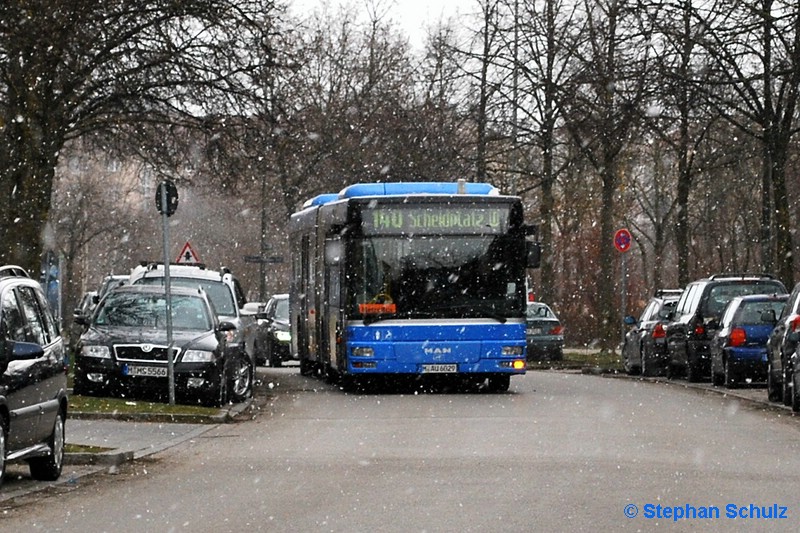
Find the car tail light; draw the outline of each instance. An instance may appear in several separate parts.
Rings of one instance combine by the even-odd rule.
[[[694,328],[694,333],[695,335],[700,336],[704,335],[706,331],[705,326],[703,323],[697,323]]]
[[[661,323],[658,323],[654,328],[652,334],[653,339],[664,338],[666,337],[666,333],[665,329]]]
[[[562,325],[557,325],[550,329],[549,334],[552,335],[557,335],[562,333],[564,329]]]
[[[746,342],[747,338],[745,330],[741,328],[736,328],[731,331],[729,338],[729,342],[730,346],[736,347],[744,345]]]
[[[800,332],[800,316],[796,316],[790,323],[790,328],[792,332]]]

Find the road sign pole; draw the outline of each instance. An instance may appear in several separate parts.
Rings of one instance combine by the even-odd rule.
[[[622,317],[626,316],[627,298],[627,267],[626,260],[627,254],[623,252],[621,260],[621,305]],[[621,328],[621,342],[624,347],[625,335],[625,326],[623,321]]]
[[[167,187],[161,187],[161,205],[163,232],[163,248],[165,279],[166,307],[167,354],[168,373],[169,405],[175,405],[175,389],[174,372],[173,349],[172,309],[171,300],[170,265],[169,252],[169,228],[168,219],[169,213],[168,208]]]

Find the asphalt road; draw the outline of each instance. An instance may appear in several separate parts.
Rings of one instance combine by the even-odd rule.
[[[3,509],[0,529],[11,531],[399,531],[636,531],[663,528],[672,531],[795,531],[800,513],[800,422],[787,412],[751,408],[739,400],[672,385],[559,372],[533,372],[514,380],[508,394],[395,392],[347,395],[320,381],[299,376],[294,368],[267,370],[265,378],[274,398],[253,421],[219,426],[187,442],[120,469],[118,475],[98,477]],[[712,518],[673,519],[679,513]],[[752,518],[767,512],[788,518]]]

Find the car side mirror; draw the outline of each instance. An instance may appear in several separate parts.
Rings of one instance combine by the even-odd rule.
[[[84,314],[76,313],[74,316],[74,322],[79,325],[84,326],[88,326],[90,321],[88,317]]]
[[[219,323],[218,328],[220,332],[223,332],[234,331],[237,329],[236,325],[231,322],[227,321],[223,321]]]
[[[791,331],[788,331],[786,336],[788,341],[796,343],[800,338],[800,332],[798,332],[793,330],[789,330]]]
[[[635,326],[637,322],[635,317],[631,315],[627,315],[623,317],[623,323],[628,326]]]

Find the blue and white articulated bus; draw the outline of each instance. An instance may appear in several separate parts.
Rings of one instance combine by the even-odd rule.
[[[394,375],[450,377],[497,391],[507,391],[511,376],[526,373],[525,313],[526,309],[526,269],[539,267],[540,247],[535,240],[536,226],[524,225],[521,198],[502,195],[489,183],[452,183],[376,183],[351,185],[337,194],[320,195],[307,201],[303,208],[291,216],[292,277],[290,295],[292,342],[304,375],[320,374],[350,390],[363,378]]]

